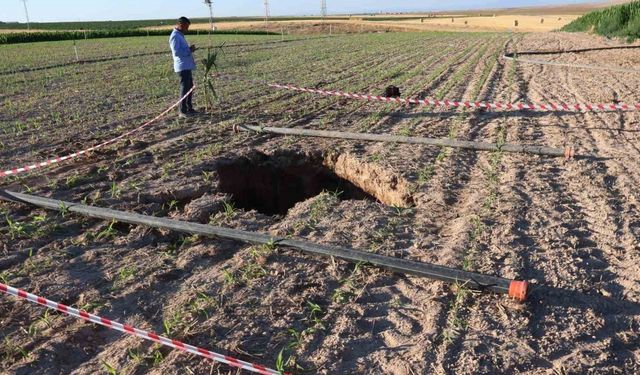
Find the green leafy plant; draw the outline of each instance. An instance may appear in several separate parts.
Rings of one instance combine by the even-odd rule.
[[[10,236],[12,240],[16,238],[16,237],[20,237],[26,235],[26,229],[24,225],[16,221],[11,220],[7,214],[5,217],[6,218],[6,222],[8,226]]]
[[[276,364],[275,366],[277,371],[283,373],[285,372],[285,368],[284,353],[285,348],[283,347],[280,351],[276,360]]]
[[[31,354],[20,346],[16,344],[10,339],[6,336],[3,341],[0,345],[0,359],[5,362],[9,361],[12,362],[21,359],[28,359]]]
[[[117,183],[116,182],[112,182],[110,188],[110,192],[111,198],[119,198],[120,196],[120,188],[119,188]]]
[[[112,220],[106,229],[97,234],[96,239],[100,240],[101,239],[111,239],[115,237],[118,231],[114,228],[114,224],[117,222],[114,220]]]
[[[215,79],[215,75],[211,75],[218,72],[218,59],[219,55],[223,52],[223,48],[225,44],[224,42],[222,45],[212,48],[207,48],[207,55],[202,61],[204,68],[204,78],[205,96],[207,104],[207,109],[213,108],[213,104],[217,98],[217,93],[214,85]]]
[[[59,208],[60,213],[63,218],[65,218],[68,214],[70,211],[69,207],[63,202],[61,202]]]
[[[129,267],[122,267],[114,278],[112,288],[114,291],[134,277],[137,271],[137,268],[133,266]]]
[[[232,202],[225,202],[227,201],[223,202],[224,216],[228,219],[232,218],[235,214],[236,213],[236,209],[234,203]]]
[[[121,373],[115,367],[108,363],[104,361],[102,361],[102,365],[106,373],[110,375],[117,375]]]

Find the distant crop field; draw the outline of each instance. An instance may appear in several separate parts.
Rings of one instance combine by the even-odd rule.
[[[25,29],[0,29],[0,34],[5,33],[5,34],[14,33],[24,33],[29,32],[33,33],[42,32],[46,30],[38,29],[29,29],[23,28]]]
[[[563,28],[563,31],[574,32],[592,32],[609,37],[617,37],[626,38],[630,41],[640,38],[640,2],[635,1],[629,3],[591,12],[581,17]]]
[[[213,107],[206,109],[203,89],[197,88],[194,99],[199,114],[184,120],[174,111],[137,133],[81,157],[0,180],[0,188],[99,207],[345,248],[383,256],[531,282],[530,294],[525,304],[490,292],[491,284],[471,289],[467,283],[447,283],[376,267],[367,261],[355,262],[303,253],[276,240],[260,245],[83,216],[60,204],[56,211],[0,200],[0,282],[77,308],[211,350],[294,374],[529,374],[638,373],[640,318],[640,212],[640,111],[604,112],[497,110],[376,102],[274,89],[269,83],[380,96],[394,85],[403,98],[503,103],[640,103],[638,73],[599,73],[580,68],[525,64],[501,58],[504,52],[543,51],[537,58],[562,63],[631,67],[640,63],[640,50],[598,36],[566,33],[446,32],[375,32],[329,35],[319,22],[323,35],[188,35],[188,42],[198,45],[195,81],[202,88],[206,47],[224,45],[213,80],[217,94]],[[0,170],[20,167],[83,150],[135,129],[177,102],[179,89],[166,35],[0,45]],[[99,327],[1,294],[0,373],[163,374],[237,374],[239,370]],[[272,126],[295,130],[316,130],[493,143],[496,149],[480,152],[445,146],[271,135],[263,130]],[[575,160],[506,152],[506,144],[577,148]],[[256,133],[238,131],[243,124],[259,127]]]
[[[499,15],[493,16],[485,16],[443,17],[431,18],[427,17],[419,19],[405,20],[397,21],[399,24],[411,26],[412,28],[464,31],[504,31],[527,32],[543,32],[557,30],[579,17],[578,15],[544,15],[540,16],[526,15]]]
[[[263,20],[258,21],[220,22],[214,23],[219,30],[245,29],[278,31],[283,27],[292,27],[298,29],[309,28],[325,25],[324,30],[331,24],[338,30],[357,30],[361,27],[363,31],[385,30],[404,31],[447,31],[500,32],[510,31],[519,32],[544,32],[558,30],[580,16],[576,15],[553,15],[535,16],[529,15],[463,16],[458,15],[446,16],[439,15],[435,17],[427,15],[421,17],[398,16],[394,17],[356,17],[325,21],[304,19],[283,21],[275,19],[266,24]],[[208,22],[192,24],[192,30],[207,30],[211,27]],[[154,30],[170,29],[172,25],[147,27]]]

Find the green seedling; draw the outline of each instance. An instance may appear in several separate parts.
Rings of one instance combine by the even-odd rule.
[[[303,332],[300,332],[293,328],[288,328],[288,332],[292,339],[291,340],[287,346],[290,349],[294,349],[298,347],[299,346],[302,339]]]
[[[285,371],[285,366],[284,355],[285,347],[283,347],[280,351],[277,357],[275,365],[277,371],[284,373]]]
[[[121,192],[116,182],[112,182],[110,186],[110,192],[111,198],[115,199],[120,197]]]
[[[335,289],[332,295],[332,300],[337,303],[342,303],[346,302],[350,299],[349,298],[353,296],[353,294],[347,291],[340,289]]]
[[[202,175],[203,177],[203,181],[208,184],[211,183],[212,179],[213,175],[214,177],[214,172],[211,172],[203,171]]]
[[[223,202],[223,210],[225,218],[229,219],[236,215],[236,209],[234,203],[232,202],[225,202],[227,201]]]
[[[20,222],[11,220],[7,214],[6,216],[5,216],[9,231],[9,234],[12,240],[16,239],[18,237],[22,237],[27,235],[26,227],[22,224]]]
[[[5,337],[3,342],[0,346],[0,358],[3,362],[7,362],[11,363],[17,360],[24,360],[30,358],[30,353],[23,348],[16,344],[10,339],[7,337]]]
[[[96,238],[97,240],[106,239],[111,239],[116,237],[117,231],[114,227],[114,226],[116,222],[115,220],[112,220],[108,226],[107,227],[107,228],[97,234]]]
[[[102,365],[105,371],[108,375],[119,375],[120,373],[115,367],[104,361],[102,361]]]
[[[235,285],[237,282],[237,280],[234,274],[228,270],[223,270],[223,274],[224,280],[225,285]]]
[[[128,355],[131,360],[137,364],[139,364],[143,362],[144,358],[139,349],[129,349],[128,351]]]
[[[155,349],[153,352],[152,357],[152,364],[155,366],[159,365],[164,359],[164,355],[162,353],[159,349]]]
[[[77,173],[73,175],[66,178],[65,184],[67,188],[72,188],[76,186],[80,180],[80,177]]]
[[[137,271],[136,267],[132,266],[130,267],[122,267],[118,272],[113,283],[112,290],[115,290],[120,286],[125,283],[129,280],[134,277]]]
[[[68,214],[70,211],[69,212],[69,207],[63,202],[61,202],[59,207],[59,211],[62,217],[65,218]]]

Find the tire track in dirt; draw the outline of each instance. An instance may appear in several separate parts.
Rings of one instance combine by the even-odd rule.
[[[465,294],[461,291],[457,291],[454,297],[450,297],[447,310],[444,315],[438,348],[438,366],[433,366],[433,372],[445,373],[455,366],[456,360],[463,354],[464,344],[467,340],[467,333],[464,327],[465,321],[469,320],[469,312],[465,302],[469,297],[459,297]],[[477,183],[487,178],[478,173],[470,185],[479,191],[475,204],[468,213],[466,229],[462,231],[461,236],[466,241],[459,256],[465,269],[473,266],[475,256],[470,248],[476,246],[478,231],[477,222],[483,216],[481,212],[482,202],[487,200],[484,186]],[[482,97],[492,97],[494,93],[503,83],[504,68],[499,60],[495,59],[489,73],[488,80],[483,83],[478,92],[472,90],[471,95],[477,95],[483,92]],[[475,139],[480,128],[478,124],[486,119],[481,119],[483,111],[476,111],[469,114],[469,118],[457,132],[463,132],[471,139]],[[485,153],[475,158],[479,164],[478,169],[484,171],[487,160]],[[501,127],[502,118],[498,118],[487,130],[490,135],[494,130]],[[453,151],[457,156],[464,151]],[[464,369],[469,373],[474,370]],[[459,267],[460,260],[455,264]],[[490,275],[496,271],[490,271]],[[454,170],[461,168],[457,166]]]
[[[625,278],[619,271],[617,256],[623,250],[618,247],[621,215],[630,211],[621,208],[621,199],[615,195],[617,191],[608,186],[607,181],[614,177],[607,166],[608,162],[596,161],[588,161],[589,165],[574,164],[569,166],[564,174],[558,170],[552,181],[559,185],[558,190],[567,192],[564,199],[571,212],[570,219],[558,224],[561,229],[559,235],[564,238],[558,246],[571,248],[566,260],[570,264],[577,264],[577,269],[570,267],[571,271],[567,274],[561,275],[563,281],[554,281],[555,285],[564,284],[563,280],[573,280],[572,285],[562,285],[572,289],[576,288],[590,295],[612,297],[615,305],[615,300],[624,297],[623,289],[619,283]],[[584,348],[596,348],[603,345],[614,345],[624,352],[624,345],[620,341],[610,336],[612,332],[620,332],[627,328],[628,318],[623,314],[612,314],[603,308],[592,308],[596,311],[590,314],[599,324],[582,327],[582,323],[569,318],[565,331],[591,335],[592,339],[573,339],[571,345],[565,345],[550,351],[550,359],[558,361],[555,365],[575,371],[581,366],[575,360],[583,356]],[[628,356],[619,351],[616,356],[601,358],[597,365],[601,368],[622,368]],[[590,131],[585,131],[586,137],[581,137],[588,146],[598,149],[604,144]],[[541,331],[536,331],[533,336],[539,338],[545,334]],[[590,113],[582,117],[589,123]],[[572,311],[574,306],[562,306]],[[576,342],[581,345],[575,349]]]

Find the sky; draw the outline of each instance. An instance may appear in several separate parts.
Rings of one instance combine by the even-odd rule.
[[[98,1],[76,0],[27,0],[30,20],[36,22],[78,21],[157,19],[175,18],[182,15],[190,17],[208,17],[208,11],[202,0],[108,0]],[[389,1],[355,0],[327,0],[327,9],[329,14],[340,14],[374,12],[425,11],[495,8],[591,2],[599,2],[591,0],[564,0],[560,1],[544,0],[496,0],[474,1],[452,0],[399,0]],[[263,0],[214,0],[214,15],[222,17],[233,16],[255,16],[263,14]],[[320,0],[270,0],[270,11],[273,16],[290,15],[316,15],[320,13]],[[23,0],[0,0],[0,22],[26,22]]]

